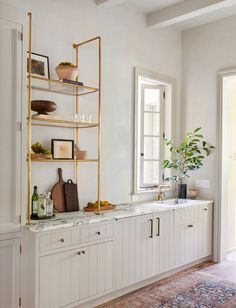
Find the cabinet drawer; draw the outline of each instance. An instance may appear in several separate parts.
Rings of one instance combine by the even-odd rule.
[[[175,221],[178,225],[178,223],[189,222],[191,220],[199,219],[201,215],[201,206],[196,206],[189,208],[177,209],[175,212]]]
[[[42,235],[40,237],[40,252],[42,252],[54,249],[61,248],[66,246],[71,245],[71,230],[63,230],[63,231]]]
[[[114,224],[112,223],[108,223],[110,224],[105,224],[90,226],[83,227],[79,230],[77,231],[80,231],[80,243],[84,243],[93,241],[106,239],[111,238],[113,237],[114,233]],[[73,236],[73,239],[77,238]]]

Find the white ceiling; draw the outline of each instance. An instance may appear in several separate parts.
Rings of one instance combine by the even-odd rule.
[[[180,2],[184,0],[128,0],[124,3],[128,3],[127,4],[137,8],[138,9],[142,12],[147,14],[153,12],[157,10],[160,10],[167,7]]]

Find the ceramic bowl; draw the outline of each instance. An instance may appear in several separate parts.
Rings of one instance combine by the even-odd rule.
[[[42,100],[34,100],[32,101],[31,102],[31,110],[37,112],[39,113],[37,114],[42,114],[46,115],[50,112],[51,112],[55,111],[57,107],[56,103],[52,101]]]
[[[69,80],[76,81],[77,75],[78,77],[79,69],[76,67],[75,67],[68,65],[63,65],[59,64],[56,68],[56,71],[59,79],[61,80],[65,79]]]
[[[187,198],[190,199],[196,199],[197,198],[199,194],[199,190],[197,189],[187,189]]]

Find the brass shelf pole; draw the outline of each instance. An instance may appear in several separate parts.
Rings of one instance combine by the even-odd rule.
[[[99,42],[99,77],[99,97],[98,116],[98,214],[100,214],[100,199],[101,181],[101,37],[98,38]]]
[[[28,60],[29,58],[28,66],[29,70],[28,81],[28,128],[27,139],[28,145],[27,149],[28,155],[28,196],[27,217],[27,224],[30,224],[31,201],[31,151],[31,77],[32,65],[31,61],[32,55],[32,13],[30,12],[28,13],[29,21],[29,37],[28,54],[29,52]]]
[[[76,132],[75,137],[76,143],[78,146],[79,140],[79,131],[78,127],[76,127],[75,132]],[[77,94],[76,96],[76,112],[77,116],[79,112],[79,98]],[[78,162],[76,162],[76,183],[78,184],[79,179],[78,172]],[[75,49],[76,53],[76,65],[78,68],[79,62],[78,48]],[[76,89],[76,94],[78,93],[78,89]],[[78,82],[78,77],[76,79]]]
[[[79,47],[98,40],[99,46],[98,59],[99,63],[98,82],[99,82],[98,93],[99,97],[98,98],[98,122],[97,120],[98,126],[97,124],[98,130],[98,148],[97,153],[98,159],[97,164],[98,162],[98,171],[97,182],[98,180],[97,199],[98,203],[97,210],[97,214],[100,214],[100,202],[101,178],[101,69],[102,65],[101,60],[101,37],[98,36],[83,42],[76,44],[74,42],[73,46],[76,50],[76,65],[78,65],[78,51]],[[78,102],[78,97],[76,97],[76,108],[77,108]],[[75,172],[78,172],[77,168]],[[78,109],[75,110],[77,110],[78,113]],[[78,136],[78,134],[75,135]]]

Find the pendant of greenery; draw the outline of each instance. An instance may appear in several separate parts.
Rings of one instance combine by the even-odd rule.
[[[182,184],[185,177],[190,177],[188,172],[200,169],[203,165],[203,161],[205,157],[210,155],[212,151],[215,147],[209,144],[201,133],[201,127],[200,127],[196,129],[195,128],[194,132],[187,133],[182,143],[177,147],[172,140],[165,138],[164,141],[165,145],[170,148],[169,149],[171,156],[171,160],[164,160],[163,164],[163,168],[174,169],[176,174],[172,176],[165,179],[165,181],[170,181],[177,182]]]

